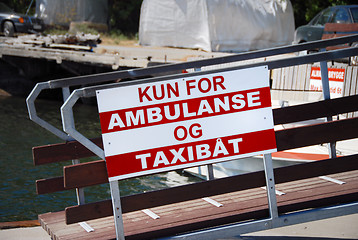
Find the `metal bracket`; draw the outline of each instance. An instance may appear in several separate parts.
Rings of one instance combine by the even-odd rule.
[[[49,82],[44,82],[42,83],[37,83],[36,85],[26,100],[30,120],[31,120],[55,135],[61,139],[65,141],[69,141],[73,140],[73,138],[49,123],[42,119],[37,115],[37,113],[35,105],[35,101],[43,89],[50,89],[50,85]],[[76,191],[77,200],[79,205],[85,203],[84,190],[83,188],[77,188]],[[62,92],[64,101],[68,98],[70,92],[68,87],[64,87]],[[76,164],[80,163],[80,161],[75,159],[76,160],[72,160],[72,164]],[[73,122],[73,113],[71,116]]]
[[[122,211],[120,199],[120,193],[118,183],[118,181],[110,181],[110,189],[111,193],[113,210],[115,226],[116,234],[116,239],[119,240],[123,240],[125,239],[124,234],[124,228],[123,224]]]
[[[321,61],[320,63],[321,75],[322,87],[324,101],[330,99],[330,89],[329,85],[328,68],[327,63],[326,61]],[[330,143],[328,143],[328,147],[329,157],[332,158],[333,158],[337,157],[336,152],[336,143],[334,142]],[[332,121],[332,116],[329,116],[325,119],[328,121]],[[321,49],[320,52],[324,52],[326,51],[325,49]]]
[[[65,133],[52,125],[39,117],[36,110],[35,103],[36,98],[38,97],[42,90],[51,88],[49,82],[44,82],[42,83],[37,83],[33,90],[32,91],[29,95],[26,100],[29,116],[30,119],[39,125],[63,140],[68,141],[72,140],[70,136],[69,136]]]
[[[206,239],[221,239],[228,238],[239,235],[247,233],[260,231],[269,229],[277,227],[282,227],[311,221],[315,221],[340,216],[357,213],[358,209],[358,202],[348,204],[344,204],[337,206],[306,210],[301,212],[292,213],[286,214],[281,216],[276,219],[265,219],[227,225],[214,228],[205,229],[200,231],[174,236],[172,237],[160,238],[161,240],[178,239],[193,240]]]
[[[61,108],[61,114],[63,126],[64,131],[66,132],[75,139],[102,159],[105,159],[105,155],[103,150],[75,129],[75,125],[73,117],[73,107],[83,92],[80,88],[77,90],[73,91]],[[110,181],[110,187],[112,202],[114,218],[116,233],[116,240],[125,240],[124,233],[124,229],[123,225],[122,212],[120,198],[120,193],[118,183],[118,181]]]
[[[75,129],[73,118],[71,117],[73,113],[73,109],[72,111],[74,105],[80,97],[81,95],[81,89],[76,89],[78,90],[73,91],[61,108],[61,114],[63,126],[63,130],[71,136],[71,137],[79,142],[94,153],[95,154],[102,159],[105,159],[105,155],[103,150]]]
[[[272,158],[271,154],[264,154],[264,166],[266,181],[266,188],[268,201],[271,219],[275,219],[278,218],[278,213],[277,202],[275,186],[274,175],[273,169]]]

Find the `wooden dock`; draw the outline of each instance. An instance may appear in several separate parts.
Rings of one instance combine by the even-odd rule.
[[[277,151],[284,151],[303,147],[326,144],[330,146],[330,156],[326,159],[273,169],[270,155],[264,154],[265,171],[259,171],[228,177],[216,179],[175,187],[89,203],[85,203],[79,198],[79,205],[69,206],[63,212],[39,214],[40,223],[53,239],[103,239],[145,239],[168,238],[179,235],[183,239],[216,239],[235,236],[245,233],[355,213],[358,209],[358,153],[355,149],[344,156],[336,157],[334,143],[346,140],[356,140],[358,136],[358,117],[352,113],[358,111],[358,97],[355,86],[346,96],[333,99],[325,96],[325,100],[273,109],[273,119],[274,125],[290,124],[304,121],[305,123],[274,131],[274,135]],[[93,96],[97,87],[84,87],[73,92],[61,108],[64,124],[64,131],[78,141],[73,141],[49,126],[43,126],[60,136],[65,142],[33,148],[34,165],[47,164],[76,159],[75,163],[63,167],[63,175],[36,181],[37,193],[42,194],[74,189],[80,191],[82,188],[109,182],[105,160],[101,151],[103,147],[102,139],[83,139],[71,124],[73,103],[83,96]],[[265,64],[269,70],[341,57],[357,55],[358,48],[349,49],[257,63],[238,67],[246,68]],[[277,49],[272,52],[288,53],[289,50],[311,49],[314,44],[321,45],[339,43],[344,40],[356,41],[357,36],[325,41],[299,46]],[[72,84],[92,79],[76,78],[70,84],[68,79],[47,83],[53,88],[63,87],[64,96]],[[42,83],[28,99],[30,113],[34,109],[33,105],[34,98],[46,85]],[[117,76],[134,76],[136,72],[143,76],[146,71],[141,69],[119,72]],[[185,64],[159,66],[157,70],[181,70]],[[79,159],[96,155],[101,158],[80,163]],[[119,197],[118,183],[111,181],[110,186]],[[272,50],[252,54],[252,59],[257,59]],[[102,82],[110,76],[96,76],[96,82]],[[245,61],[250,54],[243,54],[235,56]],[[327,66],[322,62],[323,74],[328,75]],[[200,75],[200,73],[175,75],[187,77]],[[309,121],[324,117],[327,121],[319,122]],[[166,77],[157,77],[153,81],[166,80]],[[210,60],[211,65],[223,63]],[[191,65],[194,69],[206,65]],[[36,119],[36,114],[30,114],[31,119]],[[124,230],[119,222],[123,218]],[[327,76],[323,82],[328,82]]]
[[[184,49],[159,47],[139,46],[141,45],[129,46],[121,46],[99,45],[92,50],[94,51],[84,51],[79,49],[77,45],[73,45],[72,50],[70,45],[67,45],[67,49],[63,48],[49,47],[45,47],[35,41],[27,42],[19,42],[8,38],[0,37],[0,58],[7,56],[35,59],[43,59],[49,61],[54,61],[58,64],[62,64],[64,62],[69,62],[85,64],[96,66],[101,66],[110,68],[113,70],[117,70],[120,68],[141,68],[153,65],[169,63],[175,63],[224,56],[229,53],[208,52],[192,49]]]
[[[266,193],[265,189],[258,188],[211,196],[210,198],[221,204],[221,207],[217,207],[201,199],[194,200],[151,208],[150,210],[161,217],[155,220],[140,210],[123,214],[125,235],[127,239],[149,239],[153,237],[173,235],[178,232],[184,232],[188,229],[193,230],[218,225],[236,222],[265,218],[269,217]],[[356,199],[358,194],[358,170],[337,174],[329,175],[332,179],[336,179],[344,182],[344,184],[339,184],[316,177],[287,183],[276,184],[276,189],[285,194],[277,195],[278,207],[280,214],[302,210],[302,209],[313,208],[321,205],[323,200],[327,205],[348,202],[352,199]],[[65,225],[65,211],[60,212],[43,214],[38,217],[42,226],[54,240],[65,239],[115,239],[115,234],[114,221],[112,216],[94,220],[87,221],[87,224],[95,230],[89,233],[78,224]],[[282,174],[288,169],[276,170]],[[343,200],[340,196],[342,195],[346,196]]]
[[[124,223],[124,232],[127,239],[150,239],[171,236],[176,234],[199,230],[222,225],[269,218],[268,202],[266,192],[263,188],[266,184],[264,170],[250,173],[145,193],[122,197],[121,201]],[[311,209],[333,206],[358,201],[358,167],[357,160],[358,154],[284,167],[274,169],[277,194],[278,215],[285,218],[285,214],[297,213]],[[74,239],[74,234],[80,239],[115,239],[111,199],[102,201],[67,207],[65,211],[40,215],[39,219],[44,229],[55,239]],[[341,120],[280,130],[275,132],[278,151],[313,145],[321,143],[338,141],[357,137],[358,118],[349,118]],[[38,194],[54,192],[100,184],[108,182],[108,178],[104,160],[99,160],[64,167],[64,176],[45,179],[41,179],[36,182]],[[357,107],[358,95],[353,96],[282,108],[274,110],[274,125],[306,120],[323,116],[355,111]],[[59,144],[35,147],[33,153],[35,165],[39,165],[71,159],[77,159],[94,155],[77,142],[67,142]],[[86,221],[95,230],[88,233],[77,223]],[[154,220],[141,210],[148,209],[160,217]],[[218,207],[202,199],[209,198],[223,205]],[[101,138],[94,141],[101,147]],[[331,177],[322,179],[321,175]],[[288,220],[287,225],[292,224]]]

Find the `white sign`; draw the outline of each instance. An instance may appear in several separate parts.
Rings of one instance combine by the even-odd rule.
[[[213,163],[261,154],[270,153],[276,151],[275,133],[274,134],[269,82],[269,73],[267,67],[257,67],[249,69],[229,71],[184,78],[175,79],[159,82],[151,82],[97,91],[97,96],[107,168],[110,181]]]
[[[344,78],[345,74],[345,69],[328,68],[328,74],[330,90],[330,96],[331,98],[335,98],[342,97],[343,95]],[[310,82],[310,90],[313,91],[322,91],[322,87],[321,72],[319,67],[312,67],[311,69]]]

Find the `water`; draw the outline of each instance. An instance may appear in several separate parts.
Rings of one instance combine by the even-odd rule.
[[[52,194],[38,195],[36,193],[35,181],[38,179],[58,176],[62,175],[62,166],[70,164],[70,162],[50,164],[41,166],[34,166],[32,159],[32,147],[48,144],[63,142],[61,140],[31,121],[28,116],[25,99],[12,97],[0,97],[0,167],[1,171],[0,178],[0,222],[36,219],[38,214],[64,210],[66,206],[76,205],[77,201],[74,191],[66,191]],[[121,196],[170,187],[198,181],[198,179],[182,175],[174,172],[121,181],[120,186]],[[100,128],[98,115],[96,106],[77,104],[74,109],[77,129],[88,137],[98,137],[100,134]],[[61,105],[61,102],[42,100],[37,100],[36,103],[38,115],[55,126],[61,129],[61,122],[59,110]],[[110,194],[108,184],[90,187],[85,189],[86,202],[91,202],[110,198]]]

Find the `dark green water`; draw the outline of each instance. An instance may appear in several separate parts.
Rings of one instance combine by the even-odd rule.
[[[77,204],[76,196],[74,191],[68,191],[50,194],[41,195],[37,195],[35,184],[36,179],[59,176],[62,174],[62,166],[70,164],[70,162],[51,164],[34,167],[32,160],[32,147],[48,144],[62,142],[62,140],[53,135],[30,120],[28,116],[25,99],[12,97],[0,97],[0,212],[0,222],[36,219],[38,214],[47,212],[64,210],[65,207]],[[122,196],[137,193],[179,185],[200,180],[182,175],[175,172],[168,173],[121,181],[120,188]],[[100,128],[98,115],[96,106],[82,105],[80,104],[74,108],[77,129],[88,137],[96,137],[100,136]],[[54,101],[38,100],[36,103],[38,115],[42,118],[61,129],[62,129],[59,109],[62,103]],[[108,184],[91,187],[85,189],[86,202],[91,202],[110,198],[110,193]]]

